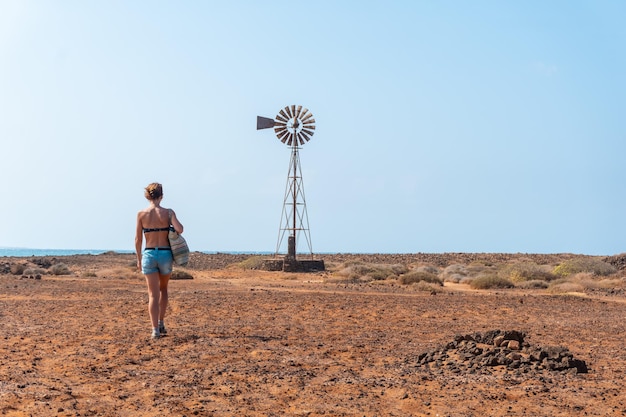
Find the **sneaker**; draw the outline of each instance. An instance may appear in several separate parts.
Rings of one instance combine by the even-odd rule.
[[[160,338],[161,334],[159,330],[160,329],[153,329],[151,336],[152,339],[156,339]]]
[[[167,331],[163,323],[160,323],[159,326],[159,331],[160,335],[164,335],[167,334]]]

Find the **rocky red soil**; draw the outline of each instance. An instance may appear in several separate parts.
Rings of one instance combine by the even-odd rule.
[[[134,269],[134,256],[110,253],[49,259],[0,258],[0,415],[19,416],[425,416],[626,416],[626,353],[623,336],[626,332],[626,299],[622,294],[551,294],[544,290],[472,290],[463,284],[449,285],[433,293],[391,282],[348,283],[333,279],[331,273],[302,274],[245,270],[228,266],[246,259],[247,255],[206,255],[193,253],[187,271],[194,279],[170,282],[170,308],[166,321],[168,336],[151,341],[144,279]],[[503,262],[523,258],[552,263],[572,255],[480,254],[347,255],[323,255],[328,264],[358,259],[365,262],[445,265],[476,262]],[[61,261],[72,271],[70,275],[41,274],[39,280],[12,273],[16,264],[28,263],[45,269]]]

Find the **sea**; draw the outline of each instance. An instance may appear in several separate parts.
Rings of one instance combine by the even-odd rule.
[[[85,254],[96,255],[109,252],[124,253],[135,253],[131,250],[111,250],[89,249],[86,250],[82,249],[44,249],[22,248],[0,248],[0,257],[17,257],[60,256],[81,255]]]
[[[133,250],[122,250],[100,249],[44,249],[22,248],[6,248],[0,247],[0,257],[30,257],[53,256],[90,255],[97,255],[111,252],[125,254],[132,254],[136,252]],[[201,253],[210,254],[216,254],[220,253],[229,254],[269,255],[274,253],[272,252],[244,251],[200,251]]]

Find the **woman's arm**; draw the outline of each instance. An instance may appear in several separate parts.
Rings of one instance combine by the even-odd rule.
[[[141,253],[143,241],[143,230],[141,220],[141,211],[137,216],[136,228],[135,241],[135,247],[137,259],[137,265],[139,269],[141,269],[142,251]]]
[[[175,213],[172,209],[170,209],[171,219],[171,223],[177,233],[182,234],[184,229],[183,226],[177,218],[176,214]]]

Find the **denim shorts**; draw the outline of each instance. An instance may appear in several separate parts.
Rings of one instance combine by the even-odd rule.
[[[170,248],[163,248],[161,249],[144,249],[142,256],[142,261],[141,265],[143,274],[159,273],[162,275],[167,275],[172,273],[173,259],[172,253]]]

